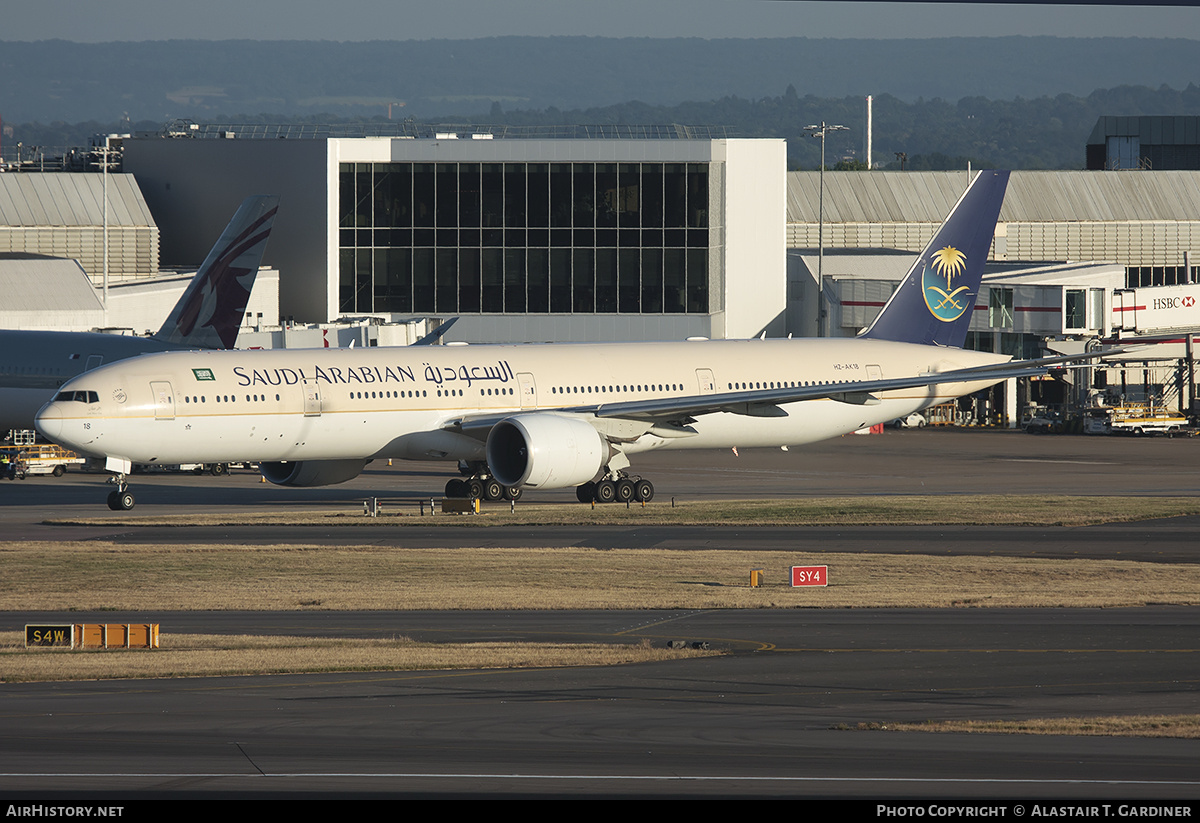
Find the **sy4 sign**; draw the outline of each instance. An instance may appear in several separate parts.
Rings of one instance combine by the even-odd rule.
[[[807,586],[828,586],[828,566],[791,566],[791,583],[792,587]]]

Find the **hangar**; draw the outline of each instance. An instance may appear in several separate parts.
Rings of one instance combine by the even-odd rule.
[[[133,176],[129,174],[103,174],[59,172],[25,172],[13,174],[0,174],[0,253],[36,255],[77,260],[98,287],[103,285],[106,237],[108,271],[112,281],[150,277],[157,273],[159,260],[159,231]]]
[[[197,257],[164,271],[160,266],[160,231],[133,175],[123,173],[104,174],[84,172],[20,172],[0,174],[0,284],[7,299],[0,309],[0,328],[69,331],[101,330],[140,333],[159,327],[183,292],[233,210],[216,217],[217,229],[197,239],[204,248]],[[278,271],[262,270],[248,311],[261,323],[273,324],[278,322]]]
[[[1126,267],[1126,286],[1172,285],[1196,281],[1200,249],[1200,171],[1131,172],[1079,171],[1013,171],[1000,218],[991,258],[1006,262],[1108,261]],[[826,172],[824,241],[826,248],[891,248],[919,252],[965,186],[968,172]],[[815,172],[788,173],[787,247],[812,250],[818,247],[819,175]]]

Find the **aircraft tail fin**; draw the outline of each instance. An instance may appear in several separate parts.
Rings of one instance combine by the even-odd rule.
[[[964,344],[1010,173],[992,170],[979,172],[873,323],[862,336],[886,340],[958,347]]]
[[[223,349],[233,348],[276,214],[279,197],[261,195],[246,198],[208,255],[155,338],[184,347]]]
[[[441,339],[457,321],[459,317],[453,317],[443,322],[421,338],[411,344],[413,346],[425,346],[437,344]]]

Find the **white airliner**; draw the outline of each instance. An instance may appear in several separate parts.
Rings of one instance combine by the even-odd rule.
[[[962,349],[1009,173],[980,172],[870,329],[855,339],[740,340],[658,343],[498,345],[318,350],[171,353],[142,356],[97,369],[72,380],[37,416],[38,429],[48,438],[86,454],[105,457],[119,487],[108,498],[112,509],[131,509],[135,499],[123,482],[132,463],[258,461],[267,480],[287,486],[314,486],[344,482],[357,476],[371,459],[456,460],[467,479],[447,483],[448,496],[516,497],[524,489],[576,488],[581,501],[649,500],[655,491],[649,481],[629,474],[630,456],[651,450],[775,446],[809,443],[884,422],[1016,376],[1044,373],[1053,359],[1010,364],[1005,356]]]
[[[70,378],[107,363],[150,352],[204,348],[233,348],[277,210],[278,196],[253,196],[244,200],[160,330],[149,338],[94,333],[11,330],[0,330],[0,431],[33,428],[35,412],[56,395],[57,390]]]

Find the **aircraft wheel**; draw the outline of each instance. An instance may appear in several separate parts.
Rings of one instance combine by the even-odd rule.
[[[110,509],[116,511],[120,509],[117,501],[118,493],[119,492],[113,491],[107,495],[107,504]]]
[[[513,501],[519,500],[523,494],[523,487],[512,486],[510,487],[505,487],[503,497],[508,500]]]
[[[639,502],[648,502],[652,500],[654,496],[654,488],[652,483],[648,480],[642,479],[635,484],[635,495],[634,499]]]
[[[484,486],[482,481],[476,478],[472,478],[471,480],[465,481],[466,497],[469,499],[479,499],[483,497],[484,491]]]
[[[448,498],[463,498],[467,497],[467,483],[461,479],[457,478],[453,478],[446,483],[445,490],[445,496]]]
[[[635,485],[633,481],[627,478],[623,478],[615,483],[615,502],[626,503],[633,501],[635,497]]]
[[[492,479],[485,482],[483,486],[483,496],[485,500],[494,501],[501,499],[504,495],[504,487],[499,481]]]
[[[586,482],[576,487],[576,495],[579,502],[587,504],[595,501],[595,484],[591,482]]]
[[[616,497],[616,485],[613,481],[605,479],[596,484],[595,491],[595,498],[596,502],[605,504],[613,502]]]
[[[135,497],[130,491],[116,492],[116,510],[128,511],[135,507]]]

